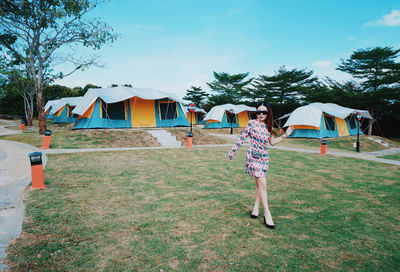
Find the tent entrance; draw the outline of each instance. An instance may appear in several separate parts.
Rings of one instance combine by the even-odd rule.
[[[155,104],[154,100],[147,100],[136,97],[130,99],[131,122],[132,127],[156,127]]]
[[[105,118],[113,120],[126,120],[125,111],[125,105],[124,101],[120,101],[122,102],[110,103],[108,103],[104,106],[102,108],[102,114],[103,118]]]

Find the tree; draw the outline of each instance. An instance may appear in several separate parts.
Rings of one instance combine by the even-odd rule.
[[[348,73],[354,77],[363,80],[363,85],[366,90],[377,91],[380,87],[389,86],[400,81],[400,63],[395,61],[399,56],[400,49],[395,50],[391,47],[376,47],[374,48],[360,49],[353,52],[351,56],[346,60],[341,59],[341,63],[336,69]]]
[[[222,73],[213,72],[215,80],[212,82],[207,84],[211,89],[213,91],[219,93],[216,95],[209,96],[209,100],[224,104],[229,103],[235,104],[240,102],[243,94],[246,90],[247,86],[252,82],[253,78],[245,80],[249,73],[230,74],[222,72]]]
[[[32,125],[33,114],[34,110],[34,103],[35,89],[32,80],[27,72],[25,67],[21,61],[17,58],[12,58],[12,56],[8,56],[2,55],[0,58],[0,72],[3,76],[3,88],[8,88],[9,92],[12,88],[14,91],[8,94],[16,93],[23,98],[24,112],[24,118],[27,122],[28,127]],[[9,104],[5,106],[9,111],[10,106],[16,104]]]
[[[400,62],[398,61],[400,49],[395,50],[391,47],[374,47],[376,48],[359,49],[353,52],[351,56],[346,60],[342,59],[341,64],[336,68],[338,70],[349,73],[355,78],[360,79],[364,88],[365,98],[368,99],[368,108],[371,114],[378,120],[387,114],[387,104],[393,104],[393,97],[392,92],[397,93],[400,80]],[[371,119],[368,134],[372,135],[372,121]],[[399,100],[395,100],[395,105]]]
[[[312,77],[313,71],[307,71],[304,69],[297,69],[287,70],[285,66],[281,66],[278,71],[275,72],[275,75],[270,76],[264,75],[260,75],[252,84],[254,88],[247,92],[248,97],[254,100],[266,100],[270,102],[274,102],[280,104],[296,102],[301,99],[305,90],[311,86],[317,79],[317,77]]]
[[[191,86],[191,88],[187,90],[187,92],[185,96],[183,98],[184,100],[189,101],[195,104],[197,108],[198,106],[200,109],[203,105],[204,100],[210,95],[201,89],[203,88],[199,87]]]
[[[312,77],[314,71],[307,71],[304,69],[297,69],[287,70],[285,66],[281,66],[278,71],[275,72],[275,75],[270,76],[266,75],[261,75],[252,83],[253,88],[247,90],[245,94],[246,97],[254,101],[266,100],[273,105],[274,113],[278,117],[293,110],[300,105],[301,100],[304,96],[304,92],[313,85],[314,82],[317,81],[317,77]],[[281,124],[281,120],[279,120],[279,127]]]
[[[76,57],[61,55],[60,48],[72,48],[80,45],[97,49],[107,42],[113,42],[117,37],[109,26],[99,19],[84,19],[88,13],[94,9],[102,0],[22,0],[18,1],[4,0],[0,3],[0,40],[1,50],[6,49],[24,63],[28,72],[34,83],[36,93],[39,124],[39,133],[43,134],[46,126],[43,108],[44,104],[44,87],[54,80],[62,78],[71,74],[80,69],[84,69],[92,65],[98,64],[96,56],[83,57],[75,55]],[[54,74],[56,63],[70,61],[74,67],[66,73],[61,72]]]

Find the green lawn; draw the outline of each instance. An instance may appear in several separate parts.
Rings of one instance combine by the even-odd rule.
[[[29,191],[25,197],[26,216],[21,237],[9,247],[8,263],[14,271],[162,271],[269,271],[398,271],[400,260],[400,172],[398,167],[361,160],[270,150],[271,166],[267,181],[270,207],[276,226],[275,230],[266,229],[261,219],[250,219],[250,213],[254,199],[254,180],[243,173],[245,147],[241,149],[231,163],[226,158],[229,148],[198,148],[58,155],[51,155],[45,173],[45,180],[48,187],[45,191]]]
[[[385,156],[381,156],[381,158],[389,159],[394,160],[400,160],[400,153],[396,153],[398,154],[387,155]]]
[[[352,143],[355,143],[357,139],[357,136],[346,136],[348,137],[333,138],[327,140],[327,146],[328,150],[352,152],[356,152],[355,146],[354,148]],[[320,149],[321,145],[321,141],[318,139],[311,139],[291,138],[283,140],[282,145],[287,146],[304,148],[315,149]],[[366,138],[368,137],[363,135],[360,139],[360,152],[369,152],[383,150],[388,148]]]

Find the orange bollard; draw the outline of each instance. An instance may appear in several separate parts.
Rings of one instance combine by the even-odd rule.
[[[25,131],[25,121],[21,121],[20,129],[21,131]]]
[[[193,135],[192,132],[188,132],[186,142],[186,148],[192,148]]]
[[[321,140],[321,145],[320,154],[322,155],[326,155],[327,153],[327,140]]]
[[[48,149],[50,147],[51,135],[51,130],[45,130],[44,135],[42,146],[41,148],[44,149]]]
[[[40,152],[34,152],[29,154],[31,164],[32,184],[31,189],[45,189],[46,187],[44,184],[44,177],[42,159],[42,153]]]

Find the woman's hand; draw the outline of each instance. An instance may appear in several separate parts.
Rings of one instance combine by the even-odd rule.
[[[292,125],[291,127],[290,125],[284,134],[284,138],[288,137],[293,131],[294,130],[294,126]]]

